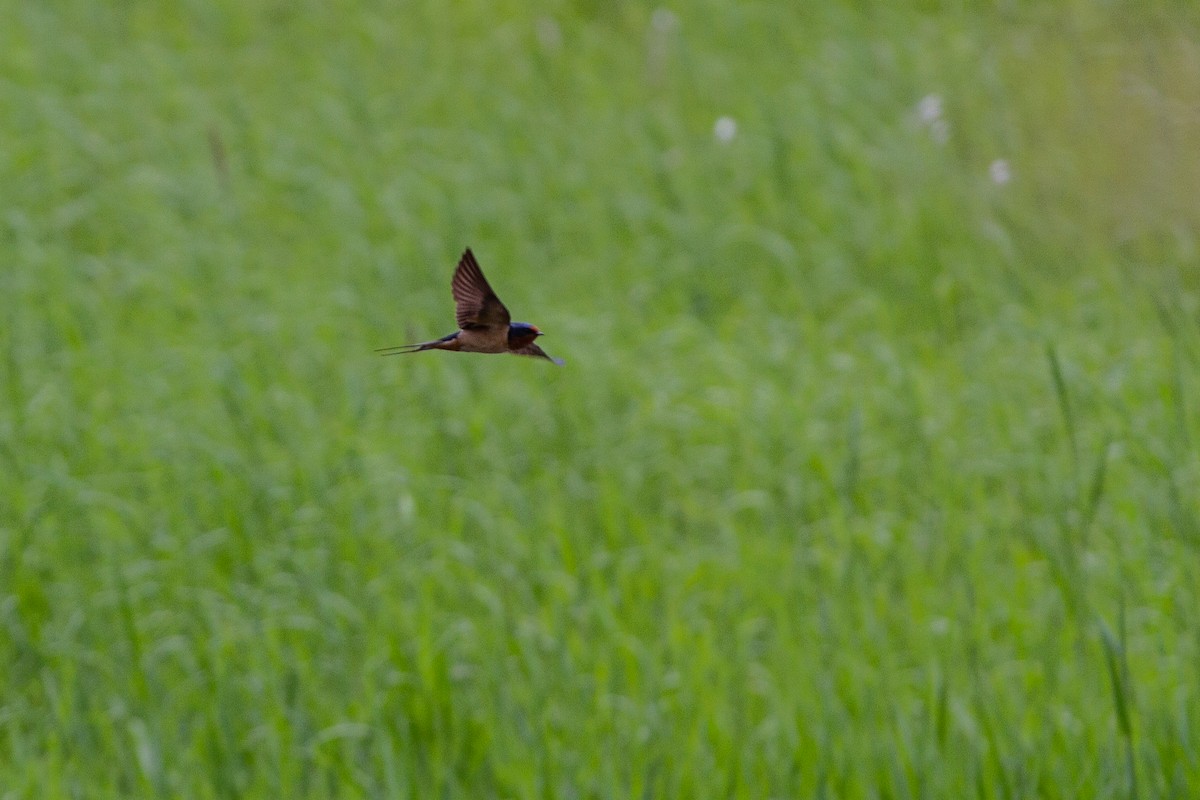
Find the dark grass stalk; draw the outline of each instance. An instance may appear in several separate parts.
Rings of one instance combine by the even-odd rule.
[[[219,188],[224,194],[229,195],[231,185],[230,172],[226,145],[220,130],[216,125],[210,125],[207,130],[207,137],[210,157]]]
[[[943,751],[947,740],[949,709],[949,681],[943,672],[939,671],[937,679],[937,685],[935,709],[935,730],[938,749]]]
[[[1114,706],[1117,717],[1118,727],[1124,746],[1126,761],[1126,778],[1127,796],[1134,800],[1138,798],[1138,783],[1134,751],[1134,735],[1131,708],[1133,702],[1131,680],[1128,663],[1124,600],[1122,598],[1118,613],[1118,631],[1114,633],[1103,619],[1099,619],[1099,627],[1112,689]]]
[[[1152,297],[1160,324],[1172,342],[1171,361],[1171,392],[1178,443],[1188,452],[1192,449],[1191,436],[1187,423],[1186,411],[1188,407],[1183,377],[1185,373],[1184,363],[1185,358],[1196,364],[1200,359],[1191,340],[1176,320],[1176,314],[1169,308],[1165,299],[1157,294]]]
[[[1054,385],[1056,396],[1070,445],[1071,451],[1073,474],[1078,485],[1079,467],[1079,450],[1075,419],[1066,382],[1057,350],[1053,343],[1047,342],[1046,347],[1046,355]]]
[[[1110,436],[1105,438],[1093,470],[1085,505],[1080,523],[1080,537],[1082,541],[1086,542],[1105,492],[1108,464],[1108,455],[1112,440]]]

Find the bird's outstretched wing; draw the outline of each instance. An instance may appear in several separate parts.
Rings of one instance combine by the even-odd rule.
[[[566,363],[561,359],[550,356],[546,353],[535,343],[531,343],[525,347],[510,351],[516,355],[538,357],[547,359],[560,366]]]
[[[452,292],[456,305],[456,317],[458,326],[465,330],[500,328],[507,330],[510,323],[509,312],[490,287],[469,247],[461,257],[452,280]]]

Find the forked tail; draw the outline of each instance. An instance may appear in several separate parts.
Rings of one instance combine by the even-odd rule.
[[[375,351],[381,355],[389,355],[413,353],[433,349],[457,349],[457,347],[447,345],[456,339],[457,335],[456,332],[440,339],[421,343],[402,345],[375,349]]]
[[[413,353],[436,348],[439,342],[426,342],[426,343],[402,345],[375,349],[375,352],[381,355],[391,355]]]

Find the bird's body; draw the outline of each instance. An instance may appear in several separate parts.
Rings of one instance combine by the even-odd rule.
[[[490,287],[469,247],[460,259],[452,280],[452,292],[456,305],[456,318],[460,330],[436,340],[415,344],[384,348],[378,351],[385,355],[418,352],[434,349],[491,354],[509,353],[544,358],[561,365],[563,361],[548,356],[535,342],[542,333],[537,327],[529,323],[511,322],[509,312]]]

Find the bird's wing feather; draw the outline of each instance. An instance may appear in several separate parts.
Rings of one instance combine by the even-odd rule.
[[[510,351],[515,355],[519,355],[545,358],[560,366],[566,363],[562,359],[551,357],[534,342],[524,347]]]
[[[456,303],[456,316],[458,327],[466,330],[484,328],[502,328],[506,330],[510,322],[509,312],[490,287],[469,247],[462,255],[452,280],[452,294]]]

